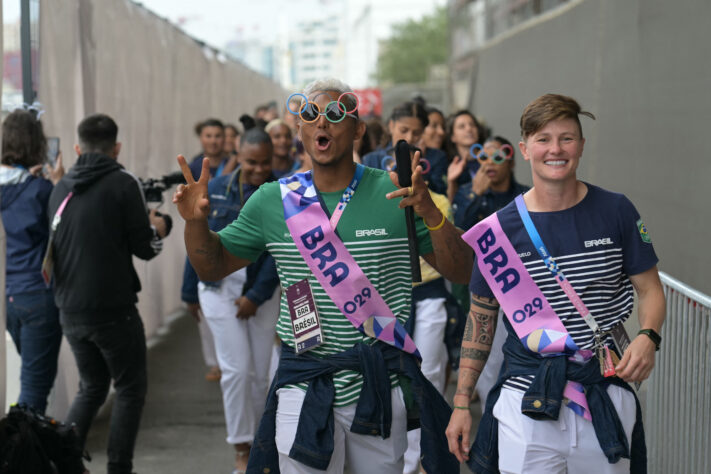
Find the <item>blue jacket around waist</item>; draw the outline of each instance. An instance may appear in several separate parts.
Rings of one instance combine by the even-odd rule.
[[[547,420],[556,420],[563,403],[563,393],[567,380],[581,383],[584,387],[594,429],[601,448],[610,463],[615,463],[621,458],[629,458],[631,463],[631,473],[642,474],[647,472],[646,448],[640,403],[636,396],[636,419],[630,444],[627,439],[617,412],[607,392],[608,385],[617,385],[634,393],[629,385],[617,377],[606,378],[601,375],[598,360],[594,357],[584,365],[569,363],[567,356],[541,357],[526,350],[510,326],[509,321],[504,320],[508,333],[508,337],[503,347],[505,358],[497,383],[489,393],[484,414],[480,422],[475,441],[470,451],[470,458],[467,464],[474,473],[498,473],[498,422],[493,416],[492,412],[503,384],[510,377],[524,375],[535,375],[534,381],[524,395],[522,402],[522,413],[534,419]]]
[[[428,183],[428,187],[433,191],[437,193],[446,195],[447,187],[447,173],[448,161],[445,153],[439,149],[426,148],[424,152],[424,158],[429,162],[430,166],[429,173],[423,176]],[[380,169],[386,169],[383,165],[383,159],[387,156],[392,156],[394,152],[394,147],[390,144],[382,149],[376,150],[365,155],[362,159],[363,165],[373,168]]]
[[[459,463],[449,451],[445,431],[452,411],[442,396],[422,374],[414,356],[381,342],[371,345],[360,343],[345,351],[322,359],[309,354],[296,355],[291,347],[283,345],[279,367],[270,389],[265,409],[249,457],[248,474],[279,473],[278,455],[275,441],[277,401],[277,388],[301,382],[309,383],[300,416],[294,443],[289,454],[290,457],[308,466],[323,470],[327,469],[334,447],[334,426],[333,403],[335,391],[331,375],[340,370],[357,370],[363,374],[364,380],[350,432],[389,438],[392,418],[390,372],[399,374],[408,409],[408,430],[419,426],[422,430],[421,443],[422,463],[427,472],[459,472]],[[408,403],[408,393],[411,393],[414,403]]]
[[[211,231],[217,232],[236,220],[243,205],[258,187],[244,183],[240,184],[240,177],[241,169],[239,168],[228,175],[221,175],[211,179],[208,185],[208,193],[210,204],[210,213],[208,217],[208,225]],[[247,279],[244,287],[243,294],[256,305],[260,305],[271,297],[279,282],[275,262],[272,256],[264,251],[256,261],[247,266]],[[198,303],[197,289],[198,277],[190,262],[186,258],[181,296],[182,301],[189,303]],[[204,282],[209,285],[217,285],[217,282]],[[274,180],[272,175],[266,182]]]

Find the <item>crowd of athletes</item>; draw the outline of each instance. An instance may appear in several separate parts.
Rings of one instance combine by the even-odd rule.
[[[8,234],[7,289],[8,328],[23,361],[20,402],[43,414],[56,371],[61,328],[71,329],[75,354],[82,349],[80,324],[60,317],[56,305],[40,277],[41,264],[50,234],[50,222],[62,198],[50,205],[52,189],[64,176],[60,157],[54,169],[43,168],[45,148],[41,124],[31,111],[15,111],[4,122],[1,178],[3,223]],[[433,202],[445,217],[463,232],[511,202],[515,197],[529,189],[514,179],[519,137],[503,137],[486,125],[486,118],[467,110],[445,111],[419,97],[395,106],[386,117],[361,117],[367,130],[353,145],[353,161],[372,168],[392,170],[396,145],[401,139],[420,150],[423,175]],[[235,448],[235,472],[245,472],[268,389],[278,364],[280,344],[275,328],[279,311],[280,287],[274,260],[265,252],[262,258],[217,282],[201,281],[186,257],[180,297],[197,323],[206,370],[205,379],[221,384],[228,443]],[[269,103],[239,117],[205,118],[197,123],[194,130],[200,149],[188,162],[194,180],[199,180],[206,158],[209,162],[210,231],[218,232],[235,219],[244,203],[262,184],[311,169],[311,160],[300,140],[298,130],[300,101],[285,104]],[[469,287],[447,281],[431,266],[421,258],[422,281],[412,285],[412,315],[407,326],[422,356],[421,371],[441,394],[458,369],[459,352],[470,305]],[[109,459],[121,461],[108,471],[131,473],[131,459],[138,423],[132,427],[112,426],[112,436],[127,436],[120,454],[110,453]],[[144,229],[145,259],[159,252],[157,242],[168,233],[155,214],[147,214],[134,228]],[[494,350],[476,388],[483,404],[498,375],[502,356]],[[420,473],[420,432],[414,429],[408,433],[408,446],[404,458],[404,473]],[[94,406],[83,411],[74,406],[67,421],[83,424],[82,442],[95,411]],[[142,385],[129,401],[140,411],[146,391]],[[111,148],[85,150],[111,156]],[[34,314],[27,314],[25,301],[34,301]],[[80,143],[90,147],[92,138],[84,140],[80,126]],[[110,370],[107,376],[115,379],[116,374]],[[82,385],[80,395],[88,389]]]

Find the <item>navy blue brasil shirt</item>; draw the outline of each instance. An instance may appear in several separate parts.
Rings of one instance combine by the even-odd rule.
[[[635,207],[625,196],[585,183],[588,189],[586,196],[576,205],[568,209],[552,212],[530,212],[531,217],[544,243],[562,271],[593,315],[602,330],[606,331],[628,318],[633,309],[634,293],[629,277],[643,272],[653,267],[658,261],[646,229]],[[514,201],[496,213],[501,225],[528,271],[580,349],[592,349],[594,341],[593,332],[573,306],[541,259],[529,237],[516,208]],[[474,265],[469,291],[483,297],[494,297],[478,266]],[[513,377],[505,383],[505,387],[525,391],[534,377]]]

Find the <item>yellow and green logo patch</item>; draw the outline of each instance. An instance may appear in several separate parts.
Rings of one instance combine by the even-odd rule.
[[[636,223],[640,236],[643,241],[647,243],[651,243],[651,239],[648,232],[646,227],[643,222],[640,218]]]

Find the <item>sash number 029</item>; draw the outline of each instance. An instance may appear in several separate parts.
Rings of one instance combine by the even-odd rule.
[[[355,312],[358,307],[362,307],[371,296],[371,292],[370,288],[366,287],[361,290],[361,292],[355,295],[352,301],[346,302],[344,306],[344,310],[347,314],[351,314]]]
[[[536,309],[541,310],[543,306],[541,298],[535,297],[531,303],[526,303],[523,308],[523,310],[520,309],[514,312],[512,316],[513,321],[517,323],[523,323],[527,317],[531,317],[537,313]]]

